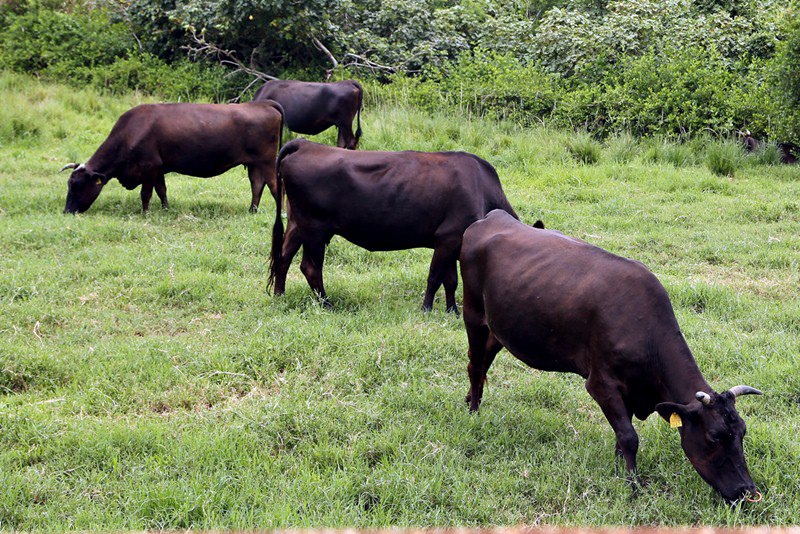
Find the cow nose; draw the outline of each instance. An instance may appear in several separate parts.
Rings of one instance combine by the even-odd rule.
[[[732,497],[728,498],[727,500],[732,503],[739,501],[740,499],[747,498],[754,496],[758,497],[760,496],[755,485],[751,483],[750,484],[746,484],[739,487],[733,492]]]

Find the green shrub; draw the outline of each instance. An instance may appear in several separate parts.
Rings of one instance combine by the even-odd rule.
[[[737,170],[743,166],[744,160],[744,155],[743,150],[740,144],[732,140],[722,140],[713,142],[706,148],[706,165],[714,174],[722,176],[732,176]]]
[[[568,151],[576,161],[585,164],[594,164],[599,162],[601,154],[601,147],[599,143],[591,137],[589,133],[582,131],[573,134],[566,142],[566,147]]]
[[[628,132],[622,132],[610,136],[606,141],[607,152],[612,162],[619,163],[626,163],[634,159],[640,149],[635,138]]]
[[[75,69],[90,68],[111,63],[135,46],[135,41],[124,24],[111,22],[107,12],[101,9],[68,13],[40,8],[34,6],[19,14],[6,15],[6,24],[0,31],[0,66],[16,71],[37,74],[47,74],[48,69],[57,68],[59,75],[68,77]]]

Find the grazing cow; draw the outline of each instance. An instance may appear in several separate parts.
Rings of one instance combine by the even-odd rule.
[[[356,150],[361,134],[360,115],[363,97],[363,88],[356,80],[347,80],[331,83],[319,83],[290,80],[273,80],[265,83],[256,93],[253,100],[258,101],[269,99],[279,102],[285,110],[285,120],[289,129],[297,133],[312,135],[318,134],[332,126],[336,126],[338,130],[337,147]],[[357,131],[353,134],[352,126],[355,116],[358,122]]]
[[[800,155],[800,147],[792,143],[784,142],[779,142],[777,144],[781,157],[781,162],[787,164],[796,164]]]
[[[800,147],[792,143],[786,142],[778,142],[774,144],[777,147],[781,162],[785,164],[796,164],[800,155]],[[748,129],[744,131],[737,131],[741,142],[747,152],[755,152],[765,143],[753,137]]]
[[[120,117],[103,143],[85,164],[69,163],[60,170],[73,169],[69,179],[65,213],[82,213],[90,207],[108,181],[115,177],[129,191],[141,185],[142,210],[147,212],[154,187],[165,209],[168,205],[164,174],[174,172],[200,177],[213,177],[239,165],[247,166],[252,191],[251,212],[257,211],[265,184],[275,194],[275,163],[281,140],[283,112],[279,104],[271,101],[235,104],[145,104],[132,108]]]
[[[616,435],[616,451],[624,457],[631,478],[636,477],[636,457],[639,441],[631,421],[633,415],[643,420],[654,411],[679,429],[683,451],[702,478],[728,500],[734,501],[756,491],[745,462],[742,446],[746,426],[734,407],[736,396],[761,393],[747,386],[739,386],[716,394],[703,377],[680,330],[668,296],[658,279],[641,263],[623,258],[558,232],[532,228],[497,209],[465,230],[460,260],[464,291],[463,314],[468,337],[470,390],[467,398],[472,412],[478,410],[488,369],[503,346],[529,366],[545,371],[570,372],[584,376],[588,392],[600,406]]]
[[[297,139],[286,144],[278,156],[278,197],[284,187],[290,208],[285,236],[279,204],[274,227],[268,288],[274,285],[275,294],[284,294],[287,271],[300,246],[304,248],[300,268],[312,288],[328,306],[322,276],[325,247],[334,234],[370,251],[398,250],[422,247],[434,249],[423,306],[426,311],[432,308],[434,296],[440,285],[444,284],[447,310],[456,313],[457,261],[464,229],[494,208],[502,209],[517,217],[504,194],[497,173],[491,165],[479,157],[464,152],[354,152]]]

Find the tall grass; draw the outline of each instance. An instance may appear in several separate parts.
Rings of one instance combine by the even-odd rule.
[[[141,214],[138,195],[111,182],[86,215],[63,216],[67,177],[56,172],[67,161],[85,161],[106,136],[118,114],[143,99],[136,95],[113,99],[4,74],[0,76],[3,121],[17,119],[27,126],[4,136],[0,148],[0,514],[0,530],[106,530],[489,525],[697,525],[792,524],[800,515],[796,462],[799,456],[800,348],[800,169],[743,159],[733,180],[719,177],[705,167],[702,148],[689,144],[695,164],[646,159],[649,144],[625,138],[602,149],[595,165],[580,165],[566,149],[571,133],[453,116],[422,114],[408,108],[374,103],[363,112],[363,149],[467,150],[495,164],[512,204],[527,223],[540,218],[549,226],[648,264],[670,291],[681,327],[706,377],[717,390],[744,382],[767,392],[764,398],[744,397],[736,405],[749,426],[744,449],[753,478],[764,493],[764,501],[727,507],[689,466],[674,431],[656,417],[634,423],[641,436],[640,471],[649,484],[634,494],[614,453],[614,434],[577,376],[536,372],[503,351],[492,368],[480,414],[467,413],[466,339],[461,320],[444,313],[441,301],[429,315],[419,311],[431,251],[369,253],[335,237],[328,247],[324,275],[334,310],[321,308],[294,264],[283,298],[265,293],[272,211],[248,215],[249,185],[243,168],[209,180],[169,175],[170,209]],[[335,131],[317,138],[334,142]]]

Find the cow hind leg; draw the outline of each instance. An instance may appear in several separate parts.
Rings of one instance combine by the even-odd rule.
[[[447,310],[457,313],[457,309],[455,301],[455,290],[457,286],[457,265],[458,251],[457,247],[447,243],[441,243],[436,246],[431,262],[429,272],[426,291],[423,301],[422,308],[425,311],[431,311],[433,306],[434,297],[440,286],[445,283]]]
[[[469,360],[468,371],[470,378],[470,389],[466,396],[465,400],[470,406],[470,412],[476,412],[479,408],[488,371],[498,352],[504,347],[485,324],[478,326],[466,327],[469,343]]]
[[[337,146],[341,148],[352,150],[356,150],[357,142],[354,133],[353,133],[351,124],[343,123],[337,127],[338,131]]]
[[[284,294],[287,275],[293,259],[302,244],[298,228],[292,219],[289,219],[282,246],[281,258],[275,268],[274,291],[275,296]]]
[[[326,240],[316,241],[303,243],[303,254],[300,267],[311,288],[317,295],[324,306],[328,308],[333,307],[328,300],[324,287],[322,270],[324,261],[325,246]]]
[[[616,443],[615,450],[625,461],[628,474],[628,481],[642,483],[638,475],[636,460],[639,443],[639,439],[632,423],[632,415],[625,405],[619,388],[602,380],[593,380],[591,374],[586,383],[587,390],[600,407],[615,433],[616,437]]]
[[[448,312],[455,313],[458,317],[458,308],[456,303],[455,294],[457,288],[458,282],[457,264],[454,259],[451,264],[448,266],[444,276],[443,283],[446,300],[446,308]]]
[[[260,164],[248,166],[248,176],[250,181],[252,197],[250,209],[251,214],[257,212],[265,185],[268,185],[273,198],[278,202],[277,195],[277,185],[275,163],[273,160],[270,164],[264,165]]]
[[[160,174],[156,179],[154,183],[154,187],[157,194],[160,200],[163,209],[168,209],[167,191],[164,174]]]

